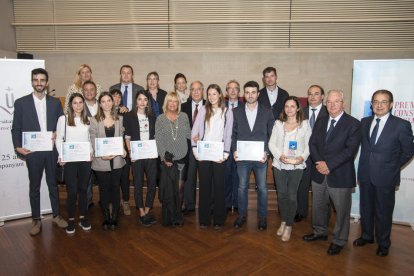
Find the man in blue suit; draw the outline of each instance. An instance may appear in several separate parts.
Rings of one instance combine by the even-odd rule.
[[[14,114],[11,132],[13,143],[16,153],[20,158],[25,159],[28,170],[29,178],[29,195],[33,222],[30,234],[34,236],[40,233],[41,229],[40,198],[40,187],[44,169],[46,173],[46,182],[47,182],[53,215],[53,222],[62,228],[67,228],[67,223],[59,214],[59,204],[58,189],[56,179],[57,152],[55,147],[50,151],[31,152],[31,151],[22,147],[22,132],[43,132],[50,131],[55,132],[58,119],[63,113],[62,107],[59,100],[51,96],[47,95],[48,77],[47,71],[41,68],[32,70],[32,81],[33,93],[16,100],[14,106]]]
[[[360,189],[361,236],[352,243],[356,246],[364,246],[365,244],[374,242],[374,228],[375,230],[375,238],[378,244],[376,254],[379,256],[387,256],[389,248],[391,244],[390,239],[392,224],[392,219],[395,202],[395,189],[400,183],[400,173],[401,169],[412,157],[414,153],[413,134],[411,124],[407,121],[392,115],[391,110],[393,106],[393,94],[387,90],[378,90],[373,94],[371,104],[374,115],[362,119],[361,124],[361,133],[362,137],[361,148],[358,171],[358,177]]]
[[[237,169],[239,178],[238,197],[238,209],[239,215],[234,224],[234,228],[241,228],[246,221],[248,201],[248,191],[249,177],[252,169],[254,172],[258,189],[258,197],[257,201],[259,218],[258,227],[259,230],[265,230],[267,227],[267,189],[266,185],[267,163],[268,156],[270,152],[268,148],[268,144],[274,123],[274,118],[271,109],[259,104],[258,100],[259,94],[259,86],[257,82],[253,81],[249,81],[244,86],[244,94],[246,103],[237,107],[233,111],[232,149],[236,149],[233,154],[234,158],[237,163]],[[259,141],[264,142],[264,150],[262,159],[259,161],[239,161],[238,156],[237,141]]]
[[[354,159],[360,144],[360,122],[356,119],[344,112],[344,96],[342,90],[332,90],[327,93],[327,99],[326,104],[329,115],[321,118],[315,123],[309,143],[310,152],[312,160],[315,164],[312,168],[311,174],[313,197],[312,219],[313,229],[313,233],[303,236],[304,240],[310,242],[318,240],[326,240],[328,231],[330,208],[330,201],[332,201],[336,211],[336,221],[333,233],[333,238],[327,252],[330,255],[334,255],[339,254],[348,241],[350,222],[351,198],[352,189],[356,186],[356,176],[354,164]]]
[[[231,147],[230,152],[228,159],[226,163],[225,174],[225,180],[224,184],[225,188],[225,202],[227,210],[233,212],[238,212],[238,194],[239,178],[237,172],[237,163],[235,162],[233,154],[235,149]],[[226,90],[227,94],[226,101],[226,107],[232,110],[243,104],[243,98],[239,96],[240,89],[240,85],[238,81],[234,80],[230,80],[226,85]]]

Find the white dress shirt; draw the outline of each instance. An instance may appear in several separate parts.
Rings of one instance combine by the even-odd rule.
[[[330,115],[329,118],[327,127],[327,131],[328,131],[332,120],[335,120],[334,126],[335,128],[337,124],[340,119],[344,113],[344,111],[342,111],[336,118],[332,118]]]
[[[270,90],[267,86],[266,88],[269,99],[271,105],[272,107],[277,100],[278,94],[278,87],[277,84],[274,90]]]
[[[378,130],[375,143],[377,143],[378,139],[380,136],[388,119],[390,115],[390,112],[388,112],[388,113],[380,118],[375,115],[373,120],[371,124],[370,131],[370,137],[371,137],[373,130],[377,122],[376,119],[380,119],[379,127]]]
[[[256,107],[253,110],[249,109],[247,104],[246,103],[245,110],[246,114],[249,125],[251,131],[253,131],[254,125],[256,120],[258,109],[258,103],[256,103]]]
[[[38,119],[40,127],[40,131],[45,132],[47,131],[47,113],[46,100],[46,96],[45,96],[41,99],[39,99],[34,93],[36,92],[33,92],[33,94],[34,102]]]

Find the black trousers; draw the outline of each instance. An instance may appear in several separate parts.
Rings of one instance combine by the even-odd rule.
[[[184,204],[186,209],[190,210],[194,210],[196,205],[196,197],[197,175],[197,170],[199,170],[199,163],[195,158],[193,154],[192,150],[190,147],[189,154],[188,167],[187,174],[187,178],[184,184]]]
[[[311,182],[311,166],[313,166],[310,156],[306,161],[306,167],[303,172],[302,178],[298,188],[297,195],[297,208],[296,213],[304,217],[307,217],[308,212],[309,198],[309,193]]]
[[[128,153],[127,156],[125,158],[126,163],[122,169],[121,182],[120,184],[122,193],[122,200],[125,201],[129,201],[130,193],[130,182],[129,178],[131,165],[131,161]]]
[[[112,207],[115,211],[119,210],[120,204],[120,184],[122,172],[122,168],[117,169],[113,169],[112,171],[95,171],[96,173],[99,188],[100,200],[102,209],[109,209],[109,203],[112,203]]]
[[[226,217],[226,213],[224,191],[224,180],[225,162],[221,163],[218,163],[210,161],[199,161],[200,184],[199,187],[199,223],[202,224],[209,225],[211,220],[211,209],[213,209],[213,224],[224,225]],[[211,202],[215,202],[212,207]]]
[[[40,192],[41,182],[43,175],[44,170],[46,174],[46,182],[48,186],[49,194],[51,205],[52,211],[54,216],[59,215],[59,197],[57,184],[56,179],[57,154],[56,150],[52,151],[32,152],[26,156],[26,164],[28,169],[29,181],[29,193],[32,216],[33,219],[41,219],[40,210]]]
[[[392,225],[392,220],[395,203],[395,187],[393,186],[380,187],[374,185],[370,182],[360,183],[360,206],[362,237],[367,240],[373,240],[375,231],[375,239],[379,246],[389,248],[391,244],[390,238]]]
[[[131,164],[133,173],[134,192],[135,202],[137,208],[141,208],[148,207],[152,209],[156,191],[157,172],[157,168],[158,164],[157,159],[145,159],[141,160],[137,160]],[[147,180],[147,191],[145,203],[144,207],[142,189],[144,181],[144,173],[146,174]]]
[[[67,193],[67,206],[68,218],[74,218],[76,200],[78,197],[78,207],[80,216],[86,216],[87,210],[87,187],[90,180],[91,170],[91,162],[69,162],[64,165],[65,176],[65,180]]]

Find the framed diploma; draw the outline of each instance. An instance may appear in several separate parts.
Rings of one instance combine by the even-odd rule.
[[[264,155],[264,142],[262,141],[237,141],[237,153],[238,161],[260,161],[263,159]]]
[[[95,138],[95,157],[112,156],[116,156],[121,155],[121,157],[124,153],[124,148],[123,137],[109,137],[104,138]]]
[[[52,151],[53,149],[53,142],[52,138],[53,136],[53,132],[23,132],[22,135],[22,147],[27,149],[31,151]]]
[[[223,157],[224,143],[222,142],[198,141],[197,142],[197,148],[198,160],[201,161],[218,161],[223,160]]]
[[[91,161],[91,159],[90,142],[66,142],[61,144],[61,161],[64,162]]]
[[[153,159],[158,157],[158,153],[155,140],[146,140],[142,141],[130,141],[130,147],[131,151],[130,156],[131,156],[131,160],[148,159]]]

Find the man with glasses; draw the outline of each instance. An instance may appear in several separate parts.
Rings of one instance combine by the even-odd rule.
[[[333,233],[333,239],[327,251],[328,255],[334,255],[339,254],[342,249],[346,244],[348,240],[350,224],[351,196],[352,190],[356,185],[356,179],[354,163],[354,159],[359,147],[361,138],[360,131],[360,122],[356,119],[344,112],[344,96],[342,90],[332,90],[327,93],[327,99],[326,104],[329,115],[322,118],[315,123],[309,143],[311,157],[315,164],[311,173],[313,197],[312,219],[313,229],[313,233],[303,236],[303,239],[308,242],[320,240],[327,240],[330,209],[330,202],[331,200],[336,210],[336,221]]]
[[[185,207],[183,211],[183,215],[187,215],[195,211],[196,201],[196,190],[198,163],[193,154],[191,148],[191,144],[189,144],[188,165],[187,178],[184,185],[184,203]],[[201,107],[205,104],[205,100],[203,99],[204,91],[204,87],[201,81],[193,81],[190,86],[190,96],[188,100],[181,105],[181,111],[187,114],[189,121],[191,129]]]
[[[373,94],[371,103],[374,115],[362,119],[361,124],[361,132],[362,138],[361,147],[361,151],[358,168],[358,176],[360,192],[361,236],[353,242],[354,246],[363,246],[368,243],[371,244],[374,242],[374,231],[375,233],[375,239],[378,245],[376,253],[379,256],[387,256],[389,248],[391,244],[390,237],[392,225],[392,219],[395,202],[395,189],[400,183],[400,173],[401,169],[412,157],[414,153],[413,134],[411,124],[407,121],[392,115],[391,112],[393,105],[393,94],[387,90],[378,90]]]

